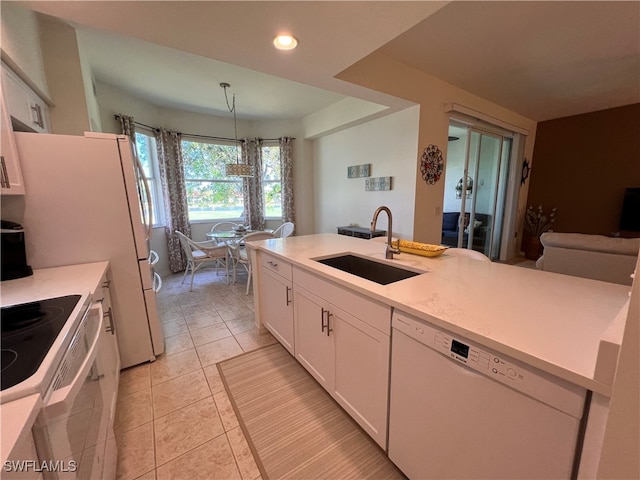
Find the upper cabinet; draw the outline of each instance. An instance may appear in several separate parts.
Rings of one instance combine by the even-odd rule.
[[[40,133],[49,133],[50,131],[48,106],[30,87],[3,63],[2,68],[3,95],[6,108],[10,116],[13,120],[14,130],[28,131]]]
[[[0,140],[0,182],[2,195],[24,195],[25,190],[19,160],[9,114],[5,107],[4,94],[4,87],[5,83],[3,78],[0,94],[0,131],[1,135]]]

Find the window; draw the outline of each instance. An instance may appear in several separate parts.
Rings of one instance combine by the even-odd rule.
[[[277,219],[282,219],[282,192],[281,175],[280,152],[280,147],[276,145],[274,146],[262,146],[262,152],[263,170],[262,181],[264,200],[265,218]]]
[[[138,157],[142,165],[143,172],[149,186],[150,190],[153,209],[153,223],[155,227],[164,223],[162,204],[161,188],[159,178],[159,167],[157,157],[156,141],[154,137],[145,133],[135,132],[135,142]]]
[[[222,219],[238,219],[242,218],[244,207],[242,178],[225,177],[225,164],[237,162],[238,148],[234,143],[207,143],[185,140],[181,141],[183,157],[188,209],[190,221]]]
[[[234,143],[192,141],[182,139],[182,148],[189,217],[189,221],[204,221],[228,219],[242,219],[244,214],[243,182],[241,178],[225,176],[225,164],[237,162],[238,148]],[[262,180],[265,214],[265,218],[282,218],[281,189],[280,149],[278,145],[262,146],[263,163]]]

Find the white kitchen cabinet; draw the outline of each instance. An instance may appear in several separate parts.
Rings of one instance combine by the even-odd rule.
[[[39,460],[33,435],[31,431],[28,431],[20,438],[12,450],[10,455],[3,466],[2,475],[2,480],[41,480],[43,477],[42,472],[38,472],[36,467],[38,466]]]
[[[261,317],[265,326],[274,336],[290,353],[294,355],[293,297],[291,275],[291,265],[267,254],[260,253],[259,258],[261,269],[260,281]]]
[[[290,353],[294,353],[293,315],[292,300],[293,296],[291,282],[284,279],[267,271],[263,271],[262,280],[260,287],[262,290],[263,306],[263,322],[266,327],[274,336]]]
[[[4,98],[6,102],[6,107],[9,114],[19,126],[21,131],[30,131],[40,133],[49,133],[50,131],[48,106],[28,85],[9,68],[4,64],[2,64],[2,79],[4,86]]]
[[[9,115],[6,106],[4,94],[5,90],[4,85],[4,81],[2,81],[2,88],[0,91],[0,128],[1,132],[0,143],[0,177],[1,193],[4,195],[24,195],[25,191],[19,159]]]
[[[294,296],[295,357],[327,391],[332,392],[334,385],[335,362],[334,347],[334,337],[332,333],[331,315],[329,303],[296,284]]]
[[[377,330],[355,317],[332,306],[335,364],[335,375],[333,395],[336,400],[362,427],[381,446],[385,449],[387,426],[387,400],[389,372],[390,340],[389,336]]]
[[[104,367],[105,371],[100,373],[107,377],[113,388],[109,389],[112,393],[112,398],[104,399],[109,402],[110,408],[110,418],[109,424],[113,425],[118,390],[120,369],[121,363],[116,328],[116,323],[111,303],[110,286],[110,275],[108,269],[103,276],[99,285],[93,293],[93,302],[101,302],[103,310],[103,325],[107,333],[103,344],[100,350],[101,359],[98,363],[98,368]]]
[[[351,416],[382,448],[386,448],[390,338],[388,331],[390,322],[390,307],[376,303],[339,286],[301,270],[294,269],[294,311],[295,357]]]

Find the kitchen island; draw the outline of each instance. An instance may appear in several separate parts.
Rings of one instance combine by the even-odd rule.
[[[607,336],[610,345],[621,342],[630,287],[626,286],[496,263],[482,262],[443,254],[435,259],[402,253],[391,260],[385,260],[385,243],[332,234],[318,234],[284,239],[271,239],[252,243],[258,266],[260,253],[268,254],[287,262],[300,272],[329,281],[340,288],[412,315],[534,367],[592,391],[608,396],[611,392],[613,366],[617,360],[617,350],[601,349],[601,340]],[[377,261],[423,272],[419,275],[387,285],[381,285],[320,263],[316,260],[345,253],[368,257]],[[255,289],[257,327],[263,328],[260,288]],[[256,268],[256,286],[262,281],[263,268]],[[386,327],[390,333],[391,317]],[[599,376],[600,370],[609,374]]]
[[[404,253],[385,259],[385,243],[330,234],[283,238],[248,243],[254,268],[254,297],[257,329],[267,329],[395,462],[410,477],[470,476],[481,463],[498,469],[483,471],[490,478],[513,473],[507,459],[518,465],[520,475],[558,478],[595,475],[629,304],[630,287],[451,255],[445,251],[440,257],[424,257]],[[418,414],[443,401],[434,418],[458,418],[456,407],[469,411],[467,403],[477,401],[476,394],[488,402],[483,415],[473,414],[463,423],[438,424],[437,431],[452,432],[445,443],[441,434],[428,452],[409,452],[407,445],[424,445],[432,436],[424,431],[433,422]],[[473,438],[487,447],[475,458],[468,456],[453,469],[426,459],[448,458],[448,448],[455,449],[462,438]],[[447,357],[493,378],[502,388],[489,380],[474,385],[474,373],[457,369],[458,390],[454,393],[452,376],[434,383],[434,371],[446,367],[440,360]],[[441,352],[427,361],[424,353],[431,348]],[[401,342],[404,333],[423,339]],[[451,394],[465,406],[455,407]],[[415,397],[411,407],[401,399]],[[532,411],[545,404],[546,413]],[[400,357],[408,360],[399,371]]]

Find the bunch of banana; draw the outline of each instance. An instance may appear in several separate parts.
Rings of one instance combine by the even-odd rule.
[[[394,247],[398,248],[401,252],[430,257],[435,257],[441,255],[448,247],[443,246],[410,241],[400,239],[392,243]]]

